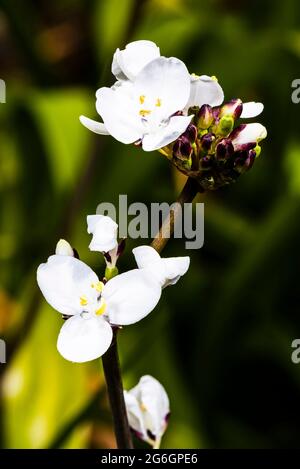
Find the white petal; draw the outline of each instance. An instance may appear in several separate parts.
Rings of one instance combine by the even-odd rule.
[[[207,104],[213,107],[222,104],[224,98],[224,94],[222,89],[218,82],[214,79],[206,75],[198,76],[191,75],[191,90],[190,95],[186,109],[193,106],[197,106],[201,107],[203,104]]]
[[[109,133],[117,140],[126,144],[132,143],[140,139],[144,133],[144,129],[138,111],[137,106],[133,100],[128,85],[124,86],[117,86],[112,89],[104,87],[99,89],[97,93],[96,109],[102,118]]]
[[[149,440],[147,434],[144,424],[143,418],[143,414],[139,403],[136,397],[129,391],[124,391],[124,397],[128,420],[130,428],[134,430],[139,438],[145,441]]]
[[[129,78],[130,80],[134,80],[138,73],[150,62],[156,58],[160,56],[160,51],[156,44],[151,41],[144,40],[140,40],[129,43],[124,50],[117,49],[114,55],[112,65],[112,73],[119,79]]]
[[[175,284],[187,271],[190,263],[190,259],[188,256],[182,257],[161,258],[157,252],[151,246],[140,246],[132,250],[136,261],[139,268],[143,268],[154,278],[158,281],[163,288],[167,286]]]
[[[143,68],[136,78],[134,86],[138,96],[143,95],[147,101],[155,103],[158,98],[161,104],[157,110],[163,118],[167,118],[176,112],[184,109],[188,100],[190,93],[190,76],[184,63],[178,59],[172,58],[159,57],[151,62]]]
[[[56,246],[55,254],[57,255],[61,255],[74,257],[74,252],[72,247],[66,240],[62,239],[60,239]]]
[[[144,270],[134,269],[117,276],[108,281],[103,290],[102,295],[107,305],[106,313],[111,324],[122,325],[132,324],[142,319],[150,313],[156,307],[161,295],[161,288],[158,282],[154,279]]]
[[[150,246],[146,245],[142,245],[144,246],[139,246],[133,249],[132,252],[135,258],[138,268],[145,268],[151,266],[153,263],[158,262],[162,259],[161,258],[159,254],[155,249]]]
[[[142,142],[142,147],[144,151],[152,151],[163,147],[175,141],[186,129],[194,116],[190,116],[175,116],[171,117],[167,125],[160,128],[155,132],[150,133],[144,136]]]
[[[142,377],[137,385],[129,391],[137,400],[142,410],[143,425],[147,433],[148,429],[155,436],[155,440],[160,440],[167,426],[167,417],[170,412],[170,406],[168,396],[164,388],[158,380],[149,375],[146,375]]]
[[[176,284],[182,275],[183,275],[187,272],[190,264],[190,258],[187,256],[183,257],[175,257],[162,259],[163,264],[165,272],[165,277],[163,285],[163,289],[167,286]]]
[[[248,103],[243,103],[243,109],[240,117],[243,118],[252,118],[257,116],[263,112],[264,106],[262,103],[258,102],[246,102]]]
[[[54,255],[49,257],[47,263],[42,264],[38,267],[37,274],[37,282],[47,302],[55,309],[62,314],[71,315],[78,314],[82,311],[81,298],[85,296],[88,303],[94,303],[98,294],[91,286],[99,281],[97,276],[90,267],[81,261],[71,256]]]
[[[58,337],[57,346],[58,350],[63,357],[70,361],[80,363],[96,359],[104,354],[111,344],[113,332],[111,327],[102,317],[98,317],[90,314],[84,314],[80,315],[77,315],[67,320],[61,329]]]
[[[93,234],[92,240],[88,248],[93,251],[107,252],[115,248],[118,244],[117,237],[117,233],[118,227],[117,223],[108,216],[100,215],[88,215],[87,218],[88,229],[87,230],[89,234]]]
[[[233,138],[232,142],[235,148],[236,147],[245,144],[253,142],[258,142],[267,137],[267,131],[265,127],[259,123],[249,123],[251,124],[246,124],[244,128],[237,134],[237,136]]]
[[[103,135],[110,135],[104,124],[91,119],[85,116],[81,115],[79,118],[80,122],[88,129],[95,133]]]

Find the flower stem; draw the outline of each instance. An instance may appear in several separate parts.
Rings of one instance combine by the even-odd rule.
[[[104,372],[108,393],[113,419],[115,435],[118,449],[132,449],[133,445],[129,426],[127,416],[124,398],[122,380],[118,353],[117,340],[117,333],[118,329],[115,329],[113,333],[113,338],[111,346],[103,356],[102,359]]]
[[[127,416],[124,398],[122,379],[119,360],[117,342],[117,333],[118,329],[115,329],[112,344],[102,358],[104,372],[112,414],[117,444],[118,449],[133,449],[133,445]],[[151,245],[157,252],[161,252],[167,243],[174,230],[174,226],[176,218],[184,203],[192,202],[198,192],[203,191],[197,182],[189,177],[177,200],[175,208],[170,210],[169,216],[165,219],[159,231],[153,240]],[[163,236],[168,228],[168,237]]]
[[[151,245],[156,251],[160,253],[164,248],[173,233],[176,220],[177,217],[185,203],[189,203],[193,201],[198,192],[203,192],[203,190],[196,180],[188,178],[181,192],[176,201],[177,202],[174,208],[170,210],[169,214],[163,222],[161,227],[159,231],[153,240]],[[168,236],[165,236],[167,232]]]

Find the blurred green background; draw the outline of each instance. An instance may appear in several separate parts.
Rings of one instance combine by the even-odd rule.
[[[0,5],[0,77],[7,82],[7,104],[0,104],[0,263],[0,337],[7,341],[7,365],[0,365],[1,386],[0,429],[1,446],[6,448],[93,447],[115,447],[100,361],[79,365],[64,361],[56,350],[56,338],[63,320],[45,302],[35,283],[35,268],[52,253],[59,238],[65,237],[78,249],[82,259],[100,272],[103,266],[100,256],[88,250],[89,236],[86,232],[86,215],[94,212],[101,201],[118,202],[118,194],[128,194],[128,202],[173,202],[184,181],[159,153],[145,153],[141,150],[89,132],[78,122],[80,113],[96,118],[94,93],[99,86],[113,84],[110,66],[113,51],[134,39],[151,39],[160,46],[162,55],[180,57],[192,72],[217,76],[228,99],[239,97],[246,101],[257,100],[265,103],[265,111],[259,119],[269,130],[261,155],[250,172],[241,177],[236,184],[200,197],[205,203],[205,245],[200,251],[191,251],[191,268],[178,286],[165,290],[162,301],[149,318],[121,332],[120,346],[125,388],[133,386],[142,374],[151,373],[163,383],[170,396],[172,413],[168,430],[163,440],[163,447],[184,448],[252,448],[299,447],[300,366],[291,363],[291,341],[300,336],[299,289],[300,168],[299,105],[291,102],[291,82],[300,76],[300,10],[298,0],[255,0],[251,2],[235,0],[97,0],[91,1],[1,0]],[[130,248],[146,240],[129,241],[121,263],[123,269],[134,267]],[[184,241],[172,240],[163,255],[185,255]]]

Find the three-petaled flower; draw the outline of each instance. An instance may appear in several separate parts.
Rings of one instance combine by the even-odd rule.
[[[71,246],[65,241],[61,240],[58,244],[55,255],[50,256],[47,262],[39,266],[37,272],[37,282],[47,302],[67,319],[62,327],[58,337],[57,347],[62,356],[68,360],[75,362],[86,362],[97,358],[104,354],[109,347],[113,336],[112,327],[132,324],[146,317],[156,306],[160,298],[163,287],[175,283],[189,268],[189,257],[162,259],[153,248],[145,246],[138,247],[135,254],[139,268],[117,275],[106,282],[100,280],[96,273],[86,264],[74,256]],[[108,230],[102,235],[98,232],[96,237],[99,244],[100,238],[104,239],[106,248],[113,247],[113,238],[117,236],[115,231],[108,244],[109,234],[114,223],[111,219],[101,225]],[[88,218],[89,231],[93,231],[95,219]],[[104,220],[100,218],[98,222]]]
[[[96,108],[104,123],[94,121],[84,116],[80,117],[81,123],[94,132],[102,134],[109,134],[123,143],[140,143],[145,151],[150,151],[162,148],[174,141],[184,132],[193,117],[186,114],[190,106],[201,106],[204,102],[214,106],[222,103],[224,96],[222,89],[215,79],[205,75],[198,77],[194,75],[190,75],[184,63],[176,58],[161,57],[157,46],[150,41],[137,41],[127,45],[123,51],[117,50],[114,55],[112,70],[118,81],[110,88],[102,87],[96,93]]]

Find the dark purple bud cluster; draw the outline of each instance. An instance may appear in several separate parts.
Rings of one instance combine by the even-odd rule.
[[[216,108],[205,104],[200,108],[194,107],[189,109],[188,114],[194,116],[191,123],[183,134],[172,144],[161,150],[181,172],[198,180],[199,184],[206,190],[212,190],[235,181],[240,175],[250,169],[260,152],[260,148],[256,141],[251,142],[241,145],[237,143],[239,134],[245,129],[245,123],[235,127],[236,122],[241,116],[243,105],[241,99],[234,99]]]

